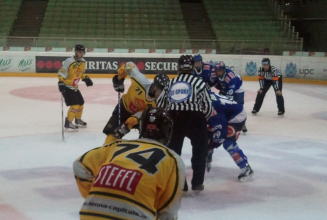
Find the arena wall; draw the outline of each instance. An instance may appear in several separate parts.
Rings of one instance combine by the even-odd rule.
[[[263,57],[269,57],[272,64],[281,70],[285,82],[323,84],[327,84],[327,61],[326,57],[295,56],[240,55],[202,54],[204,61],[209,62],[212,64],[217,61],[224,61],[226,66],[242,76],[243,80],[257,80],[258,69],[261,65],[261,61]],[[180,54],[150,53],[86,53],[85,59],[87,63],[86,73],[92,75],[92,77],[109,78],[113,76],[118,68],[125,62],[131,61],[137,64],[141,72],[151,77],[158,72],[165,73],[169,75],[177,75],[177,62]],[[56,77],[62,63],[65,59],[73,55],[73,52],[22,52],[0,51],[0,76],[40,77]]]

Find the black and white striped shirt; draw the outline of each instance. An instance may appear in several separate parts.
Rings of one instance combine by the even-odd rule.
[[[209,118],[212,112],[212,108],[210,96],[207,89],[206,84],[201,78],[196,77],[192,76],[194,75],[181,73],[180,75],[174,78],[170,82],[169,90],[165,93],[167,97],[168,95],[168,100],[160,96],[157,100],[157,107],[164,107],[168,110],[185,111],[196,111],[203,112],[206,118]]]
[[[166,88],[164,88],[159,96],[156,101],[156,107],[161,107],[165,109],[168,109],[169,101],[168,96],[169,84],[164,87]]]
[[[273,86],[275,90],[276,91],[280,89],[279,87],[279,83],[278,81],[279,79],[282,75],[280,71],[280,70],[273,66],[272,65],[268,71],[266,71],[261,67],[260,66],[258,78],[259,80],[260,88],[263,89],[265,80],[269,80],[273,81]]]

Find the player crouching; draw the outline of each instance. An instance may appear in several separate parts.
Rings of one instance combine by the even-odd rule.
[[[208,122],[209,129],[212,133],[210,137],[211,137],[208,156],[207,161],[207,171],[210,172],[212,157],[213,149],[219,147],[222,143],[224,148],[230,155],[233,159],[237,166],[241,169],[241,173],[238,177],[239,181],[244,181],[253,175],[253,171],[248,162],[247,158],[236,142],[241,132],[243,126],[247,118],[247,115],[243,107],[243,105],[239,104],[225,96],[214,94],[216,93],[211,92],[210,97],[212,101],[213,113]]]

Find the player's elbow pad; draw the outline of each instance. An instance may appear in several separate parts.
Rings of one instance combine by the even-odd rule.
[[[126,70],[125,69],[125,65],[121,66],[117,71],[118,75],[118,80],[120,80],[126,78],[127,74]]]

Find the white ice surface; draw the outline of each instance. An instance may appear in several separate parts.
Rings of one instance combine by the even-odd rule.
[[[258,82],[244,82],[246,97],[245,107],[248,113],[247,127],[249,133],[240,136],[238,143],[240,147],[247,156],[255,174],[253,181],[241,183],[236,179],[240,171],[227,152],[222,147],[215,151],[213,158],[213,168],[205,177],[205,190],[195,197],[185,197],[182,201],[182,207],[179,213],[179,220],[208,219],[241,219],[254,220],[258,219],[273,220],[290,219],[305,220],[326,219],[327,189],[327,137],[326,133],[327,123],[327,90],[325,86],[285,84],[283,90],[286,112],[284,117],[277,117],[276,101],[272,89],[267,93],[261,112],[256,116],[250,115],[258,86]],[[110,116],[118,95],[111,90],[111,79],[93,79],[94,87],[79,86],[86,101],[83,119],[88,122],[88,127],[75,133],[65,133],[65,143],[61,138],[61,104],[55,78],[0,78],[0,220],[66,220],[79,219],[78,213],[83,201],[77,189],[72,171],[72,164],[75,159],[85,152],[102,144],[105,138],[102,130]],[[183,148],[182,157],[186,165],[187,178],[189,182],[192,176],[191,162],[191,144],[186,140]],[[137,137],[136,131],[132,131],[127,137],[128,139]],[[26,91],[25,95],[17,96],[17,91]],[[46,101],[47,97],[52,97],[52,101]],[[65,116],[68,108],[64,107]],[[126,80],[126,86],[130,81]],[[96,99],[92,103],[91,98]]]

